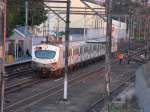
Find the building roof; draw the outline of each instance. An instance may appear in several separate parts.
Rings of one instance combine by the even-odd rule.
[[[25,27],[21,26],[22,27],[16,27],[18,28],[14,29],[14,32],[18,33],[20,35],[25,38],[31,36],[32,34],[27,30],[25,33]]]

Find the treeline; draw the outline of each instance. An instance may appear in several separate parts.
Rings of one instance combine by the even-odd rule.
[[[19,25],[22,26],[26,25],[25,24],[25,1],[27,0],[7,0],[7,36],[10,36],[11,35],[14,28]],[[28,24],[29,26],[38,25],[40,24],[47,19],[47,15],[46,17],[47,12],[44,7],[43,4],[44,0],[28,0]]]

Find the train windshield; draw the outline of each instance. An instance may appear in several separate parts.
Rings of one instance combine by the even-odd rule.
[[[56,53],[55,51],[47,50],[37,50],[36,52],[35,50],[35,55],[37,58],[48,59],[53,59],[55,57]]]

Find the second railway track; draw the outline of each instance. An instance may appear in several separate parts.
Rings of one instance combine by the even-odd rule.
[[[63,91],[63,81],[62,83],[57,85],[54,87],[48,89],[44,91],[40,92],[39,93],[29,97],[21,100],[17,102],[6,107],[5,110],[7,112],[13,111],[18,112],[32,105],[41,101],[42,100],[46,99],[46,98],[56,94],[62,91]],[[91,76],[91,74],[99,71],[100,72],[101,70],[101,73],[104,69],[104,67],[100,67],[102,68],[99,68],[93,71],[91,71],[87,73],[71,79],[68,82],[70,86],[72,86],[78,83],[84,79]],[[22,108],[17,108],[20,107]]]
[[[41,101],[42,100],[47,98],[48,97],[58,93],[61,91],[63,91],[63,83],[60,84],[55,86],[55,87],[47,89],[47,90],[40,92],[39,93],[29,97],[23,99],[7,106],[5,109],[6,112],[10,112],[12,111],[19,112],[21,110],[31,106],[31,105],[35,105],[34,104]],[[83,80],[81,79],[86,79],[89,75],[90,77],[92,73],[97,71],[95,70],[93,71],[91,73],[91,71],[87,73],[86,74],[81,76],[75,77],[69,80],[69,85],[72,86],[76,84],[81,81]],[[102,70],[105,68],[103,67],[99,68],[96,70],[98,71],[100,70],[101,72],[105,70]],[[28,83],[24,82],[25,85]],[[31,82],[33,81],[28,81]],[[20,86],[21,88],[21,83]],[[14,86],[15,88],[15,85]],[[19,108],[20,107],[22,108]]]

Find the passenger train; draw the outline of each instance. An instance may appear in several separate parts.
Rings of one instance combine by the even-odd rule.
[[[62,72],[64,68],[65,62],[65,44],[63,43],[56,44],[46,43],[41,43],[37,45],[35,45],[33,46],[32,51],[32,68],[42,76],[53,75],[60,75]],[[71,68],[75,67],[75,66],[91,60],[102,56],[105,54],[105,44],[103,43],[91,43],[84,41],[79,41],[77,42],[70,42],[69,45],[68,62],[69,68]],[[112,51],[113,53],[116,49],[112,47]]]

